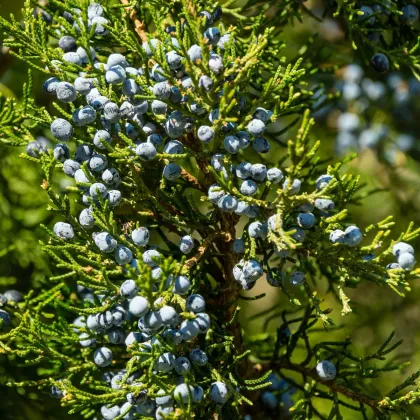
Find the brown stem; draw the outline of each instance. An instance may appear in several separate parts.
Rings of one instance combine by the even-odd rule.
[[[196,178],[184,169],[182,168],[181,172],[181,176],[194,186],[197,189],[205,193],[207,193],[207,192],[206,188],[202,185],[200,183]]]
[[[189,270],[201,260],[210,246],[211,246],[216,237],[220,236],[224,237],[225,241],[230,241],[231,237],[229,233],[217,232],[215,232],[208,236],[203,242],[194,256],[185,262],[183,269],[185,269]]]
[[[145,26],[143,22],[137,17],[137,14],[135,8],[129,8],[129,7],[126,9],[129,13],[130,18],[133,22],[135,31],[143,42],[147,42],[147,35],[145,31]],[[129,5],[129,0],[120,0],[122,4]]]

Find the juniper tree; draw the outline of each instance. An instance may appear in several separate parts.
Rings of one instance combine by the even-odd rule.
[[[335,340],[331,334],[353,308],[346,290],[367,282],[390,288],[402,297],[419,275],[411,242],[420,232],[411,224],[400,234],[391,233],[392,217],[375,221],[362,232],[352,221],[347,207],[366,196],[358,177],[344,171],[345,161],[329,165],[319,154],[319,142],[311,136],[314,89],[308,87],[312,64],[301,59],[290,62],[282,55],[281,28],[264,25],[264,15],[197,0],[135,2],[51,0],[35,10],[27,0],[22,21],[0,19],[11,53],[45,76],[44,91],[53,98],[51,108],[40,107],[32,97],[32,72],[28,74],[22,101],[10,100],[2,102],[1,125],[2,139],[11,145],[27,147],[21,157],[39,166],[43,173],[41,188],[57,221],[43,227],[50,238],[41,244],[53,272],[43,290],[29,292],[23,300],[10,293],[1,299],[1,352],[22,360],[22,369],[36,365],[38,377],[9,385],[34,388],[59,399],[71,414],[91,418],[120,419],[143,418],[306,418],[390,418],[393,413],[409,419],[412,405],[418,404],[417,372],[386,389],[375,390],[370,380],[404,367],[389,355],[401,345],[392,334],[375,352],[361,358],[353,351],[351,339]],[[274,332],[244,334],[238,317],[244,301],[252,304],[267,297],[251,291],[263,279],[290,304],[272,307],[257,315],[277,324]],[[341,315],[333,313],[324,302],[323,289],[341,304]],[[72,181],[65,191],[59,189],[64,175]],[[284,12],[272,22],[287,26]],[[46,135],[54,145],[50,147],[36,139]],[[328,400],[327,409],[318,407],[318,400]]]

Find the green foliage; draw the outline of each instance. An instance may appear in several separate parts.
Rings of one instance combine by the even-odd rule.
[[[160,74],[206,112],[199,116],[183,104],[166,101],[169,108],[193,119],[195,128],[208,123],[208,113],[218,107],[219,115],[212,125],[216,135],[210,146],[199,142],[194,129],[179,136],[184,146],[184,153],[172,154],[159,151],[152,162],[144,162],[135,151],[136,143],[120,129],[110,129],[114,141],[100,150],[121,176],[122,203],[113,209],[108,199],[88,197],[97,230],[109,233],[135,256],[135,265],[119,265],[110,254],[100,252],[89,230],[78,223],[82,197],[95,178],[86,161],[81,167],[90,183],[64,187],[60,181],[63,164],[54,159],[52,149],[34,156],[20,155],[42,171],[42,188],[50,203],[43,227],[46,234],[40,247],[49,258],[51,274],[43,264],[37,268],[49,278],[28,292],[23,302],[6,304],[13,325],[0,336],[0,350],[11,360],[20,360],[21,372],[37,367],[29,381],[19,373],[8,385],[38,389],[43,395],[52,388],[62,392],[61,405],[71,414],[91,418],[99,414],[101,406],[123,405],[129,392],[137,394],[146,389],[150,398],[155,398],[160,389],[172,394],[177,384],[173,373],[156,372],[155,363],[164,351],[185,355],[197,345],[210,357],[208,365],[192,369],[184,378],[185,383],[202,386],[205,398],[196,404],[191,393],[168,418],[242,418],[244,414],[277,418],[281,413],[292,419],[320,418],[341,419],[350,411],[359,418],[390,418],[394,412],[407,419],[420,398],[415,388],[418,371],[388,392],[373,387],[371,380],[406,366],[389,356],[402,342],[394,342],[393,332],[375,352],[362,357],[353,352],[350,339],[338,340],[320,337],[319,332],[335,333],[342,321],[323,300],[330,295],[340,304],[342,316],[354,311],[347,291],[367,283],[388,287],[403,297],[420,274],[420,270],[388,269],[394,244],[416,240],[420,233],[411,223],[403,234],[392,234],[392,216],[364,228],[364,245],[353,247],[328,241],[330,233],[353,226],[348,207],[372,196],[363,190],[359,177],[348,173],[343,166],[351,159],[335,164],[320,157],[319,144],[310,133],[314,123],[310,110],[317,87],[310,89],[311,76],[318,71],[308,57],[291,60],[281,55],[286,44],[281,40],[281,29],[309,10],[302,4],[289,1],[281,13],[265,20],[264,13],[275,2],[267,2],[256,18],[257,2],[249,2],[241,9],[228,0],[222,7],[227,19],[217,24],[222,33],[232,34],[223,54],[223,72],[212,72],[208,65],[211,49],[202,34],[206,26],[198,11],[215,9],[211,3],[199,0],[135,2],[102,1],[108,21],[106,38],[97,36],[94,24],[89,30],[86,0],[49,1],[43,8],[52,18],[52,24],[41,14],[34,14],[30,0],[25,3],[23,25],[13,18],[0,20],[0,26],[6,34],[5,44],[35,72],[73,82],[81,71],[86,78],[93,78],[100,93],[119,104],[126,98],[113,84],[106,85],[103,68],[94,65],[91,55],[83,66],[64,61],[57,43],[60,33],[71,34],[87,52],[92,45],[103,64],[111,52],[121,52],[134,67],[144,70],[132,78],[142,89],[133,100],[156,100],[149,70],[160,64]],[[186,307],[186,296],[172,292],[175,279],[181,275],[187,276],[192,284],[190,292],[203,294],[212,323],[204,335],[178,345],[167,343],[159,331],[149,345],[142,343],[113,347],[112,369],[125,370],[117,388],[109,388],[93,358],[96,347],[80,347],[80,334],[98,341],[98,345],[109,345],[109,338],[73,321],[75,316],[85,318],[112,310],[125,302],[119,293],[121,282],[131,278],[154,311],[171,304],[185,320],[195,320],[197,315]],[[234,123],[236,131],[246,130],[258,106],[270,109],[273,129],[263,134],[273,147],[267,156],[249,149],[222,157],[225,170],[245,159],[281,168],[288,183],[282,188],[270,180],[261,185],[254,196],[244,195],[236,179],[211,166],[211,157],[222,150],[227,129]],[[53,138],[47,130],[57,116],[70,120],[83,103],[81,95],[70,104],[56,102],[50,107],[39,107],[32,96],[33,79],[30,72],[21,100],[1,98],[0,137],[6,145],[26,146],[42,134]],[[267,295],[246,296],[231,271],[244,263],[233,251],[233,242],[244,225],[245,261],[256,259],[289,304],[266,309],[254,317],[264,319],[264,326],[280,317],[282,321],[274,330],[245,335],[238,319],[243,302],[256,303]],[[206,194],[211,185],[260,210],[259,222],[274,216],[276,221],[265,238],[251,236],[248,229],[251,221],[234,213],[224,212],[211,204]],[[158,261],[165,281],[156,282],[149,264],[143,263],[144,250],[129,239],[129,232],[141,226],[148,226],[162,258]],[[316,199],[333,199],[335,206],[330,212],[317,212],[317,222],[301,240],[295,219],[302,206],[314,203]],[[183,64],[194,88],[184,88],[167,63],[164,46],[172,44],[172,35],[179,43],[172,48],[183,57]],[[76,126],[71,146],[89,143],[102,124],[98,118],[91,126]],[[266,389],[272,386],[273,372],[283,378],[286,387],[274,389],[274,394],[281,402],[270,412],[263,403]],[[210,384],[219,381],[226,383],[231,397],[223,406],[210,401]],[[49,228],[53,219],[70,223],[76,232],[71,241],[64,241]],[[192,234],[199,245],[192,256],[184,256],[175,243],[185,234]],[[334,362],[338,376],[327,381],[314,368],[321,359]],[[182,165],[181,176],[173,183],[162,177],[162,168],[171,161]],[[79,31],[61,15],[75,7],[81,8]],[[201,75],[211,75],[215,90],[205,93],[198,87]],[[161,39],[152,58],[148,57],[142,44],[154,37]],[[194,44],[202,46],[203,59],[194,63],[186,51]],[[296,269],[306,274],[303,282],[293,288],[287,281]],[[344,3],[336,10],[350,20],[355,17],[354,5]],[[361,23],[349,32],[351,39],[358,39],[363,44],[366,31]],[[148,119],[159,127],[167,118],[148,112]],[[318,189],[316,179],[327,172],[333,179]],[[137,322],[128,318],[126,332],[137,331]],[[90,289],[92,299],[84,299],[77,286]],[[302,191],[293,192],[292,182],[298,178],[302,183]],[[142,126],[136,123],[141,141],[148,137]],[[163,31],[168,24],[176,25],[176,35]],[[129,405],[115,418],[122,419],[133,407]],[[319,409],[317,399],[329,401]],[[242,94],[246,99],[245,107],[239,107]],[[285,144],[281,139],[285,133],[289,139]],[[292,399],[288,408],[284,398]]]

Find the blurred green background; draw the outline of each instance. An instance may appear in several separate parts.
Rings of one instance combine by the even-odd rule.
[[[48,263],[37,245],[44,235],[38,225],[42,222],[48,224],[50,216],[46,210],[47,198],[39,188],[42,178],[35,164],[19,159],[17,149],[9,148],[0,143],[0,292],[13,287],[26,292],[31,288],[41,286],[49,274]],[[349,336],[353,339],[356,352],[362,356],[376,349],[393,330],[397,331],[396,339],[404,338],[401,352],[412,360],[411,366],[401,373],[401,377],[405,377],[418,368],[420,361],[420,307],[420,286],[413,283],[413,291],[404,298],[399,297],[388,288],[365,284],[355,290],[348,290],[355,311],[343,319],[336,301],[329,299],[324,305],[335,309],[332,316],[336,324],[344,323],[345,327],[332,334],[338,339]],[[350,211],[353,221],[362,228],[391,214],[395,216],[395,235],[413,221],[420,226],[420,163],[402,153],[398,154],[395,164],[389,165],[379,159],[376,152],[366,148],[346,169],[361,175],[367,190],[377,188],[385,190],[366,199],[361,207],[353,206]],[[34,368],[17,369],[15,361],[0,355],[0,394],[3,398],[0,410],[0,419],[57,419],[66,417],[65,410],[59,408],[59,402],[25,390],[4,387],[9,377],[14,376],[17,381],[34,377]],[[319,61],[329,63],[336,61],[342,65],[350,63],[349,46],[344,41],[342,35],[333,24],[322,25],[305,19],[304,23],[284,32],[284,38],[288,43],[287,56],[296,57],[302,44],[308,38],[308,30],[319,32],[321,36],[315,41],[321,45],[329,43],[329,47],[317,49]],[[252,315],[277,304],[279,308],[288,307],[285,297],[275,293],[265,282],[261,282],[250,294],[255,295],[269,290],[266,299],[246,304],[241,312],[242,322],[247,334],[262,329],[261,321],[248,321]],[[0,59],[0,90],[4,96],[19,95],[27,73],[27,67],[6,53],[2,53]],[[322,141],[322,153],[334,159],[336,130],[330,119],[321,119],[315,130],[316,137]],[[0,0],[0,16],[7,16],[12,12],[18,17],[23,0]],[[373,385],[388,391],[400,374],[395,373],[383,380],[375,380]],[[40,90],[43,77],[34,73],[37,102],[44,103],[46,99]],[[268,330],[274,330],[280,321],[280,317],[268,323]],[[328,85],[332,79],[329,74],[316,79]],[[369,73],[372,78],[379,79],[376,75]],[[317,3],[312,3],[313,8],[317,8]],[[352,418],[351,411],[346,418]]]

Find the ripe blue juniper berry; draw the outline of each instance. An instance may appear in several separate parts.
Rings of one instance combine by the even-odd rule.
[[[42,90],[54,100],[54,112],[36,106],[30,97],[31,75],[24,89],[24,102],[9,102],[14,120],[7,133],[15,144],[28,146],[24,158],[41,165],[45,177],[42,186],[51,200],[50,209],[58,217],[55,225],[43,227],[51,237],[43,247],[56,271],[44,291],[24,297],[10,290],[1,297],[2,350],[49,369],[40,369],[39,380],[13,384],[46,390],[73,414],[106,419],[177,418],[263,418],[327,418],[317,410],[316,398],[330,399],[330,417],[340,418],[343,407],[363,419],[368,409],[375,418],[389,418],[390,411],[404,412],[406,404],[416,402],[403,396],[414,378],[397,385],[391,394],[371,396],[363,377],[381,372],[381,365],[372,366],[372,359],[382,360],[394,347],[392,334],[378,351],[362,359],[350,351],[350,340],[321,342],[307,336],[316,324],[330,329],[334,324],[314,285],[315,276],[324,280],[340,303],[343,315],[352,312],[345,288],[365,280],[388,286],[401,295],[419,275],[412,246],[407,243],[420,234],[411,226],[394,240],[390,239],[391,217],[360,230],[351,220],[345,207],[359,196],[358,178],[342,171],[342,163],[325,167],[317,157],[319,142],[312,141],[309,132],[314,123],[308,110],[314,94],[307,90],[302,59],[283,68],[272,27],[259,34],[258,18],[250,18],[252,36],[241,37],[242,24],[228,18],[239,14],[228,8],[224,19],[221,7],[211,10],[197,1],[147,3],[122,0],[122,8],[107,0],[96,3],[79,0],[71,4],[51,2],[37,18],[28,5],[24,10],[25,26],[1,20],[0,24],[11,37],[5,43],[46,77]],[[238,319],[241,301],[263,299],[265,295],[246,295],[263,280],[289,300],[290,306],[282,311],[282,320],[275,333],[243,336]],[[297,115],[300,127],[284,145],[275,124],[289,114]],[[56,194],[54,180],[63,174],[73,182],[65,194]],[[360,22],[374,26],[376,19],[372,7],[363,6]],[[296,349],[302,345],[307,354],[302,363],[295,360]],[[416,17],[413,10],[404,11],[407,25]],[[37,140],[39,133],[48,136],[53,145]],[[17,127],[16,121],[31,121],[30,128]],[[349,373],[358,380],[357,387],[348,382]]]

